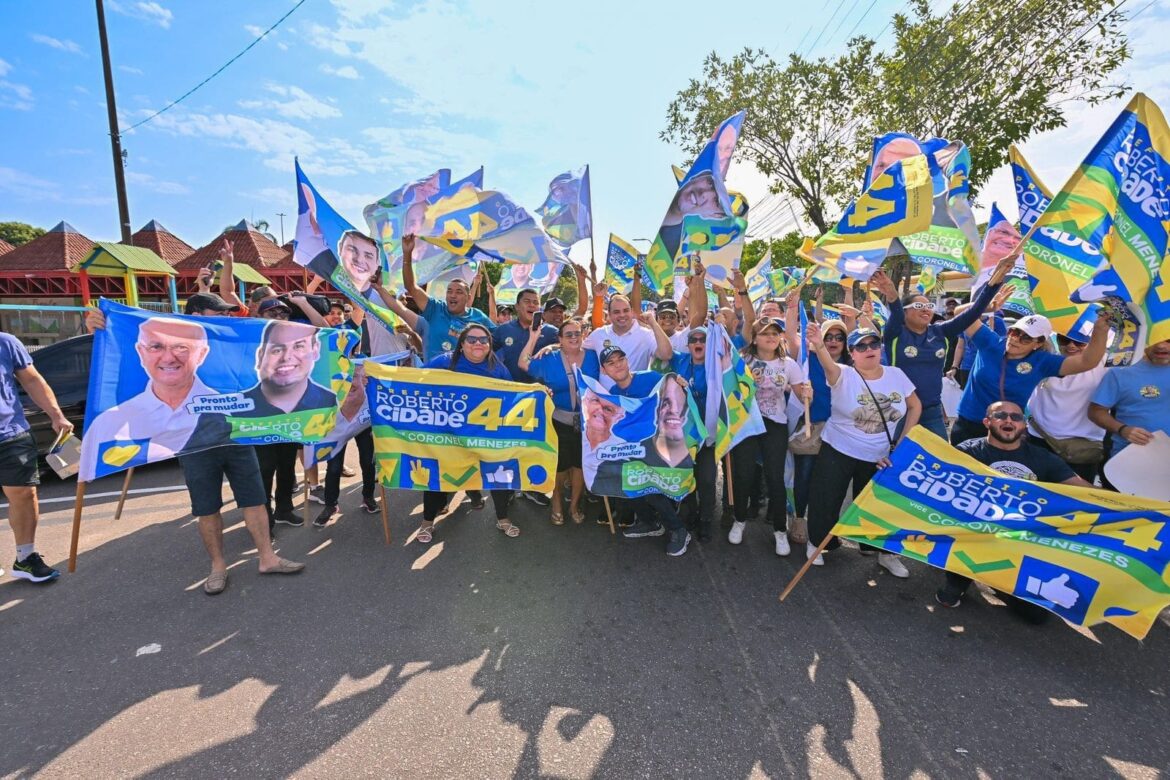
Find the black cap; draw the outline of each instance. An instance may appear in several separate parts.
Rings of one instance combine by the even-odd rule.
[[[662,314],[660,313],[669,312],[678,315],[678,310],[677,303],[671,299],[665,299],[660,301],[656,305],[656,313]]]
[[[185,314],[191,314],[198,312],[208,310],[221,312],[234,311],[237,307],[227,302],[219,295],[212,293],[195,293],[188,298],[185,307]]]
[[[626,354],[620,346],[616,345],[611,345],[605,347],[600,354],[600,361],[602,365],[606,364],[610,358],[616,355],[626,356]]]
[[[554,296],[549,298],[548,298],[544,304],[544,312],[554,308],[568,309],[566,305],[560,298]]]
[[[271,298],[261,301],[258,308],[258,313],[262,314],[276,307],[280,307],[291,312],[291,308],[278,298]]]

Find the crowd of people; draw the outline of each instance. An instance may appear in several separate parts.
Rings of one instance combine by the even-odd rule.
[[[470,284],[455,278],[438,298],[416,283],[412,265],[414,236],[403,237],[402,296],[372,280],[368,288],[402,323],[392,330],[346,302],[314,296],[319,280],[298,294],[258,287],[244,303],[232,285],[232,247],[224,241],[218,294],[209,268],[185,306],[187,314],[297,321],[360,332],[362,355],[396,355],[403,364],[544,385],[552,398],[559,449],[553,494],[490,490],[498,530],[510,539],[522,533],[509,512],[519,497],[548,508],[548,522],[582,524],[598,499],[586,489],[585,472],[598,466],[583,461],[582,397],[576,372],[594,378],[612,395],[646,398],[668,374],[679,380],[663,402],[684,404],[688,392],[701,410],[707,407],[707,355],[739,352],[756,386],[753,400],[764,430],[737,443],[723,463],[716,461],[713,443],[702,443],[693,459],[696,490],[679,503],[659,493],[630,499],[611,498],[594,512],[603,523],[611,511],[627,538],[666,537],[667,555],[682,556],[694,539],[706,544],[715,537],[717,507],[723,502],[722,528],[730,545],[744,544],[750,521],[764,513],[776,556],[788,556],[795,548],[816,566],[839,554],[836,539],[824,543],[849,496],[859,494],[910,429],[920,425],[988,466],[1012,477],[1111,488],[1100,464],[1124,447],[1148,445],[1156,431],[1170,431],[1170,341],[1150,344],[1135,365],[1105,368],[1110,319],[1103,310],[1089,336],[1057,334],[1043,315],[1004,316],[1004,278],[1016,259],[1008,256],[967,305],[950,298],[940,309],[924,294],[899,295],[894,282],[879,270],[868,283],[889,309],[884,322],[875,320],[872,303],[839,306],[840,318],[829,318],[819,304],[805,326],[800,291],[753,305],[741,273],[730,275],[731,290],[716,286],[718,306],[709,305],[705,268],[697,261],[680,297],[643,306],[637,284],[630,295],[608,294],[605,282],[590,286],[584,270],[576,265],[577,309],[528,287],[518,292],[514,306],[496,306],[489,284],[487,312],[473,306],[483,276]],[[226,477],[259,553],[261,573],[294,574],[305,568],[276,554],[271,544],[278,526],[304,523],[293,510],[298,444],[267,444],[257,447],[223,446],[178,456],[211,563],[204,591],[220,594],[229,582],[222,550],[222,481]],[[69,425],[20,341],[0,333],[0,471],[18,549],[12,575],[41,583],[58,576],[35,551],[37,460],[16,393],[18,383],[62,431]],[[323,505],[312,525],[324,527],[337,518],[340,479],[348,475],[343,450],[323,469],[305,468],[309,499]],[[368,427],[354,436],[362,478],[362,509],[376,513],[374,446]],[[436,537],[435,521],[450,506],[451,494],[426,490],[415,541],[427,545]],[[364,402],[364,375],[358,370],[339,417],[357,425]],[[970,581],[949,573],[935,597],[943,606],[958,607]],[[910,574],[898,555],[862,547],[887,573],[903,579]],[[948,419],[943,402],[943,383],[953,380],[963,387],[956,415]],[[467,497],[473,511],[485,507],[485,496],[473,491]],[[94,309],[86,321],[92,330],[104,327],[102,314]],[[1017,602],[1025,617],[1038,617],[1028,604]],[[729,339],[716,354],[710,339]],[[806,344],[807,362],[797,360]]]

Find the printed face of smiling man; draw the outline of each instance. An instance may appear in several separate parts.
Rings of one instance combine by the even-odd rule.
[[[377,247],[372,239],[354,232],[347,232],[343,237],[340,243],[339,249],[343,266],[358,290],[364,292],[368,287],[371,279],[378,268],[378,256]]]
[[[270,399],[292,393],[301,394],[307,388],[309,377],[320,354],[320,348],[316,335],[316,328],[299,323],[277,321],[265,331],[265,339],[257,357],[257,371],[262,392]]]
[[[187,393],[193,385],[196,371],[209,353],[205,330],[199,324],[168,318],[151,318],[140,325],[138,342],[136,348],[143,367],[155,387]]]

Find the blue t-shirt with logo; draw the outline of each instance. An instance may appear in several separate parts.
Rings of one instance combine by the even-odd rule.
[[[652,394],[664,374],[651,370],[631,372],[631,382],[624,390],[615,383],[608,392],[613,395],[635,398],[646,398]]]
[[[958,413],[960,417],[972,421],[982,421],[989,405],[1000,400],[1010,401],[1025,409],[1034,390],[1044,379],[1059,376],[1065,357],[1038,349],[1021,359],[1005,359],[1007,337],[997,335],[984,325],[970,340],[969,344],[976,352],[975,362],[960,401]],[[1003,397],[999,396],[1002,376]]]
[[[6,441],[29,430],[20,399],[15,372],[30,367],[34,362],[23,344],[12,335],[0,332],[0,441]]]
[[[961,338],[964,343],[964,352],[959,367],[960,370],[970,371],[974,364],[975,356],[975,349],[970,345],[968,336],[964,333]],[[1003,316],[997,312],[987,320],[985,324],[992,329],[995,334],[1001,336],[1006,336],[1007,330]]]
[[[453,367],[450,366],[453,353],[447,352],[436,356],[427,362],[423,367],[451,370],[459,373],[463,373],[510,381],[513,379],[507,368],[498,358],[494,361],[494,365],[489,365],[489,361],[485,360],[479,363],[473,363],[461,354]]]
[[[1109,369],[1091,398],[1091,402],[1112,410],[1115,418],[1121,423],[1133,427],[1141,427],[1151,432],[1160,431],[1170,433],[1170,366],[1157,366],[1144,361],[1134,365]],[[1112,440],[1112,455],[1129,445],[1121,436],[1113,435]]]
[[[523,371],[518,364],[520,355],[528,341],[530,330],[514,319],[497,327],[493,334],[493,347],[497,355],[508,367],[516,381],[533,382],[528,372]],[[557,327],[544,323],[541,329],[541,333],[534,346],[531,354],[535,355],[546,346],[558,343]]]
[[[685,352],[675,351],[670,363],[670,369],[676,373],[686,381],[695,400],[701,412],[706,408],[707,398],[707,380],[705,364],[695,364],[689,351]]]
[[[495,325],[483,312],[473,307],[469,308],[461,315],[453,315],[445,301],[429,297],[427,305],[420,316],[428,322],[427,332],[424,338],[424,359],[428,361],[441,353],[450,351],[455,348],[459,335],[466,326],[472,324],[482,325],[491,332],[495,330]]]

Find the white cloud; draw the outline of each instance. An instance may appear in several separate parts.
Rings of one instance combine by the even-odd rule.
[[[361,79],[358,71],[352,65],[347,65],[340,67],[335,67],[326,63],[320,66],[321,72],[342,78],[354,80]]]
[[[172,12],[158,3],[153,1],[141,2],[121,2],[117,0],[108,0],[106,4],[111,10],[126,16],[139,19],[156,24],[165,29],[169,28],[174,18]]]
[[[259,26],[250,24],[245,24],[242,28],[254,38],[261,36],[266,29]],[[267,36],[270,37],[277,35],[276,31],[274,31]]]
[[[83,51],[78,44],[68,39],[58,39],[46,35],[34,33],[30,35],[31,39],[35,42],[66,52],[76,54],[83,54]]]
[[[281,116],[288,118],[318,119],[341,117],[341,112],[336,107],[314,97],[301,88],[293,86],[289,87],[275,84],[269,84],[264,88],[278,98],[259,99],[239,101],[239,105],[244,108],[275,112]]]
[[[12,66],[9,63],[2,59],[0,59],[0,77],[6,76],[10,71]]]
[[[98,206],[111,204],[114,200],[112,196],[96,196],[80,195],[72,190],[66,195],[58,183],[36,177],[23,171],[6,167],[0,167],[0,193],[6,193],[21,201],[45,201],[73,205],[87,205]]]
[[[9,81],[3,78],[13,69],[10,63],[0,59],[0,108],[25,111],[31,110],[33,106],[33,96],[31,88],[26,85]]]
[[[145,127],[179,136],[210,139],[229,147],[253,151],[263,156],[265,165],[280,170],[291,170],[293,156],[314,154],[320,146],[312,134],[287,122],[267,118],[259,119],[233,114],[206,114],[171,111],[157,117]],[[151,113],[144,109],[142,116]]]
[[[126,65],[118,65],[117,67],[119,71],[134,75],[143,75],[144,73],[141,69],[134,67]]]
[[[127,181],[149,191],[160,194],[177,195],[188,194],[191,190],[182,183],[160,180],[149,174],[127,170],[126,175]]]

